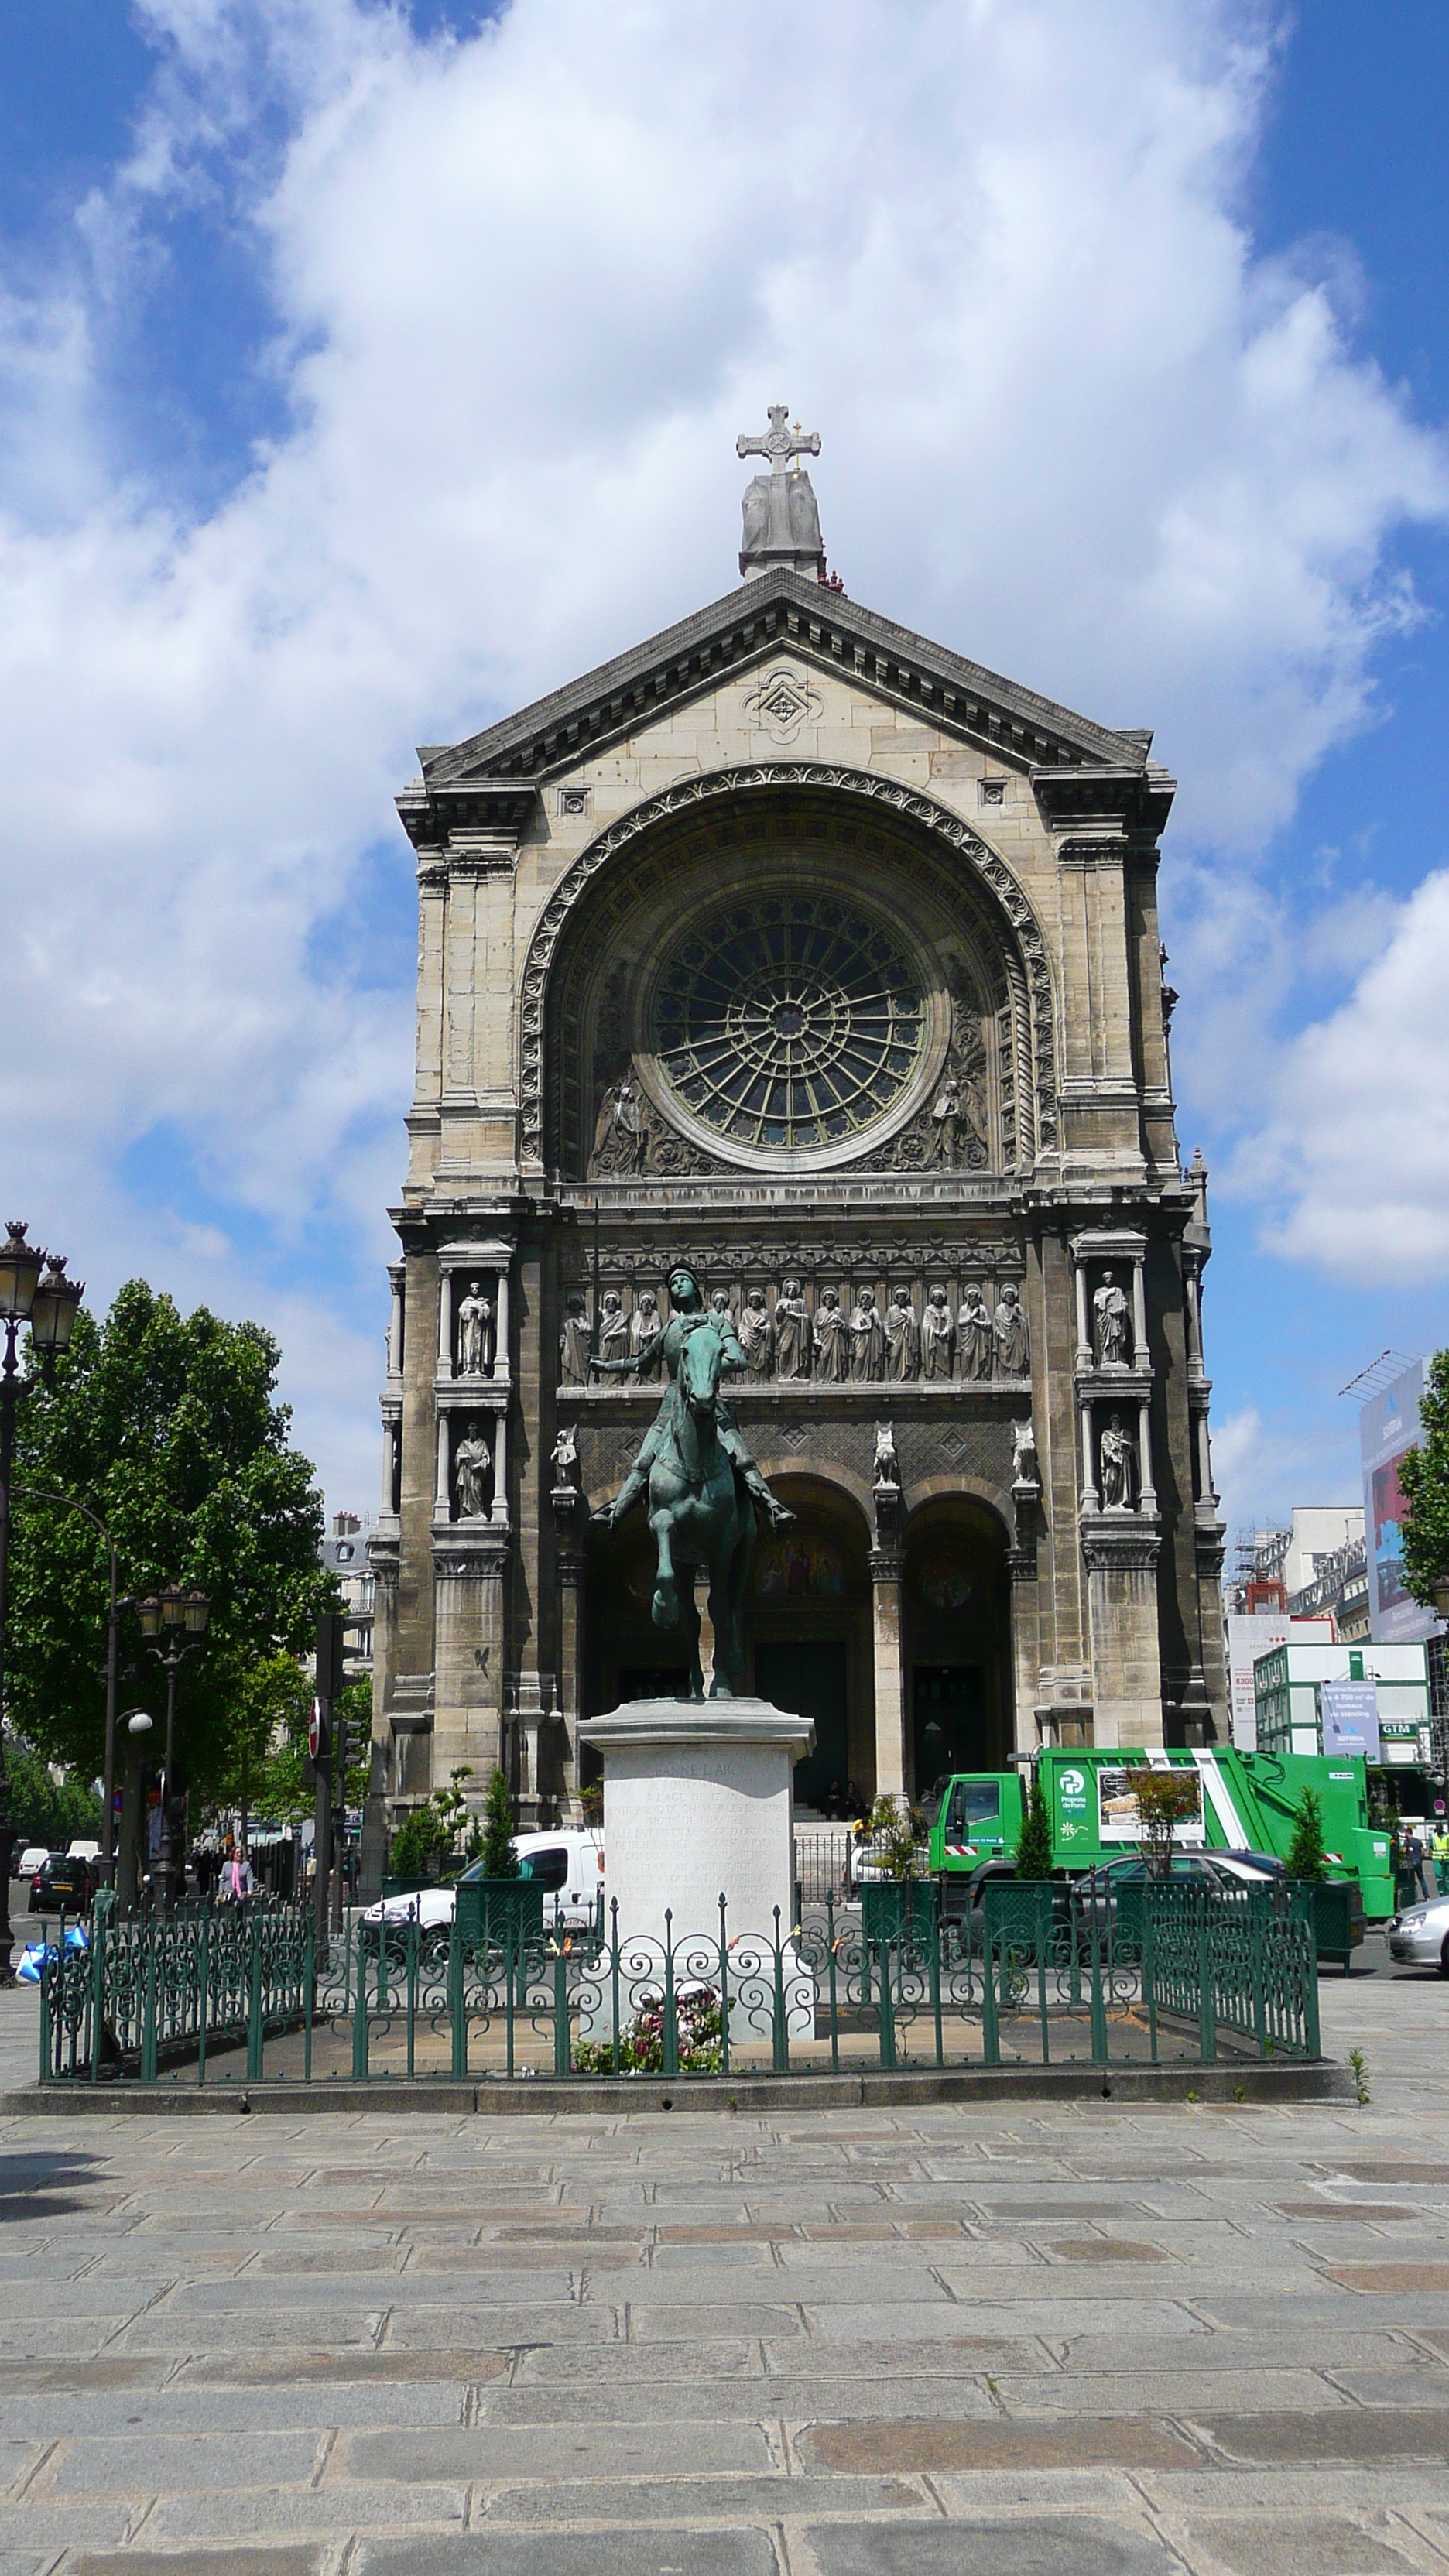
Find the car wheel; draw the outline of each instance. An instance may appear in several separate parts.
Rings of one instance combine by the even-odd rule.
[[[1441,1947],[1439,1963],[1439,1972],[1442,1976],[1449,1977],[1449,1936],[1446,1937]]]

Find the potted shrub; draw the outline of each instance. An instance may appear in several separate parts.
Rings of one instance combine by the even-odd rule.
[[[868,1858],[884,1875],[862,1881],[862,1929],[866,1943],[926,1939],[933,1933],[937,1915],[938,1891],[934,1881],[920,1874],[918,1841],[923,1829],[920,1817],[885,1794],[876,1800],[867,1827],[874,1843]]]
[[[1331,1879],[1323,1840],[1321,1804],[1314,1790],[1306,1788],[1295,1812],[1294,1830],[1284,1868],[1289,1881],[1307,1890],[1319,1959],[1337,1959],[1345,1975],[1351,1972],[1351,1950],[1365,1936],[1361,1888],[1355,1879]]]
[[[541,1882],[521,1874],[514,1842],[512,1804],[504,1773],[496,1765],[489,1780],[485,1801],[481,1849],[478,1860],[458,1883],[457,1916],[464,1938],[503,1945],[511,1939],[518,1943],[542,1934],[544,1889]]]

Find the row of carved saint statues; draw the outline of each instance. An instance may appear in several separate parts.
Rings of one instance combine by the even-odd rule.
[[[712,1293],[711,1308],[730,1316],[756,1381],[816,1381],[843,1385],[899,1382],[1021,1380],[1030,1375],[1030,1330],[1016,1285],[1004,1284],[993,1313],[980,1286],[969,1284],[955,1313],[945,1287],[932,1287],[919,1311],[909,1290],[895,1287],[882,1310],[871,1287],[860,1288],[850,1304],[834,1286],[821,1289],[812,1313],[798,1278],[788,1277],[770,1307],[764,1287],[751,1287],[738,1309],[724,1288]],[[634,1360],[645,1378],[659,1374],[656,1340],[663,1323],[655,1291],[641,1288],[632,1312],[626,1312],[620,1290],[611,1287],[601,1294],[596,1334],[582,1294],[570,1295],[560,1335],[560,1381],[581,1387],[590,1383],[594,1361]]]

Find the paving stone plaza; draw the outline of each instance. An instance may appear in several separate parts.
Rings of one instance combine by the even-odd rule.
[[[3,2121],[5,2477],[0,2576],[147,2576],[162,2568],[238,2576],[940,2576],[1259,2576],[1350,2576],[1449,2568],[1449,2156],[1443,1990],[1435,1977],[1323,1977],[1324,2048],[1364,2050],[1371,2101],[1284,2109],[1014,2105],[833,2112],[716,2112],[623,2117],[15,2116]],[[31,2078],[35,1996],[0,1995],[5,2083]]]

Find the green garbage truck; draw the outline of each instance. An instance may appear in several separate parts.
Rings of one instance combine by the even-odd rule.
[[[1076,1875],[1138,1845],[1140,1829],[1131,1775],[1135,1762],[1196,1776],[1196,1808],[1175,1829],[1182,1849],[1256,1851],[1286,1859],[1302,1794],[1311,1788],[1319,1798],[1330,1876],[1358,1880],[1368,1921],[1385,1920],[1395,1911],[1388,1835],[1370,1826],[1364,1757],[1247,1753],[1228,1746],[1146,1752],[1045,1748],[1035,1757],[1050,1820],[1053,1870]],[[970,1872],[983,1860],[1012,1855],[1019,1841],[1025,1810],[1026,1772],[953,1774],[933,1800],[930,1848],[932,1872]]]

